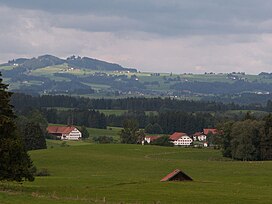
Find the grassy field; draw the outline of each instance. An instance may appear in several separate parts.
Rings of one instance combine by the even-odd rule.
[[[119,116],[124,114],[129,112],[127,111],[129,110],[125,110],[119,109],[120,110],[114,109],[97,109],[98,111],[105,114],[106,115],[115,115]],[[146,116],[147,115],[152,115],[150,114],[156,115],[159,113],[156,111],[145,111]]]
[[[30,203],[102,203],[175,203],[272,203],[272,162],[243,162],[227,160],[221,157],[220,151],[209,149],[171,148],[152,146],[128,145],[98,145],[81,142],[77,143],[73,142],[63,148],[61,145],[46,150],[32,151],[30,154],[37,168],[47,168],[51,175],[46,177],[36,177],[35,182],[26,182],[22,184],[6,183],[0,184],[0,203],[4,204],[17,203],[15,204]],[[194,179],[194,182],[160,182],[161,178],[176,168],[181,169]]]
[[[89,130],[90,138],[102,136],[109,136],[114,137],[112,138],[116,141],[120,141],[120,139],[119,132],[120,132],[122,128],[116,127],[107,127],[107,129],[90,128],[87,128],[88,132]]]
[[[119,109],[121,110],[109,109],[98,109],[98,111],[105,114],[106,115],[117,115],[118,116],[123,115],[123,114],[128,112],[128,110],[123,110]]]
[[[16,66],[0,66],[0,70],[11,70]]]

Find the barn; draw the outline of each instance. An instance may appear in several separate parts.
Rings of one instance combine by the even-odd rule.
[[[161,182],[170,181],[193,181],[193,179],[180,170],[178,169],[174,170],[174,171],[170,173],[166,176],[160,180]]]

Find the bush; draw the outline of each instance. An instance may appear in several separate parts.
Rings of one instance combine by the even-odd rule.
[[[174,146],[174,145],[173,143],[169,141],[169,136],[164,136],[160,137],[154,141],[150,143],[153,145],[166,146]]]
[[[102,144],[113,143],[114,142],[113,137],[109,136],[96,136],[98,137],[94,137],[93,140],[94,142]]]

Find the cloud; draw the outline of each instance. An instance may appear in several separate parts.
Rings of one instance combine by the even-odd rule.
[[[11,8],[16,8],[36,10],[49,13],[56,18],[55,26],[74,28],[89,31],[101,31],[110,32],[135,31],[148,32],[166,36],[185,35],[214,34],[227,34],[254,33],[271,32],[271,26],[265,26],[264,23],[270,20],[272,16],[271,10],[272,6],[269,0],[242,0],[238,1],[234,0],[225,1],[221,0],[160,0],[115,0],[111,1],[105,0],[50,0],[44,1],[38,0],[0,0],[0,4],[5,5]]]
[[[271,11],[272,5],[269,0],[230,0],[226,1],[220,0],[120,0],[57,0],[40,1],[34,0],[0,0],[0,25],[2,29],[0,34],[1,62],[18,57],[32,57],[47,53],[62,57],[66,57],[73,54],[92,57],[118,63],[124,66],[137,68],[147,71],[175,72],[179,73],[188,72],[219,72],[242,71],[257,73],[261,71],[271,71],[271,58],[269,54],[272,50],[272,15]]]

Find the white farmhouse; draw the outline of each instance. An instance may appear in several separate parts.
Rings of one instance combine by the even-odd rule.
[[[178,132],[176,132],[172,134],[169,139],[170,139],[175,146],[190,146],[193,141],[186,133]]]
[[[56,136],[58,139],[65,140],[80,140],[82,138],[82,134],[81,133],[76,127],[72,126],[48,126],[47,130],[49,134]]]

